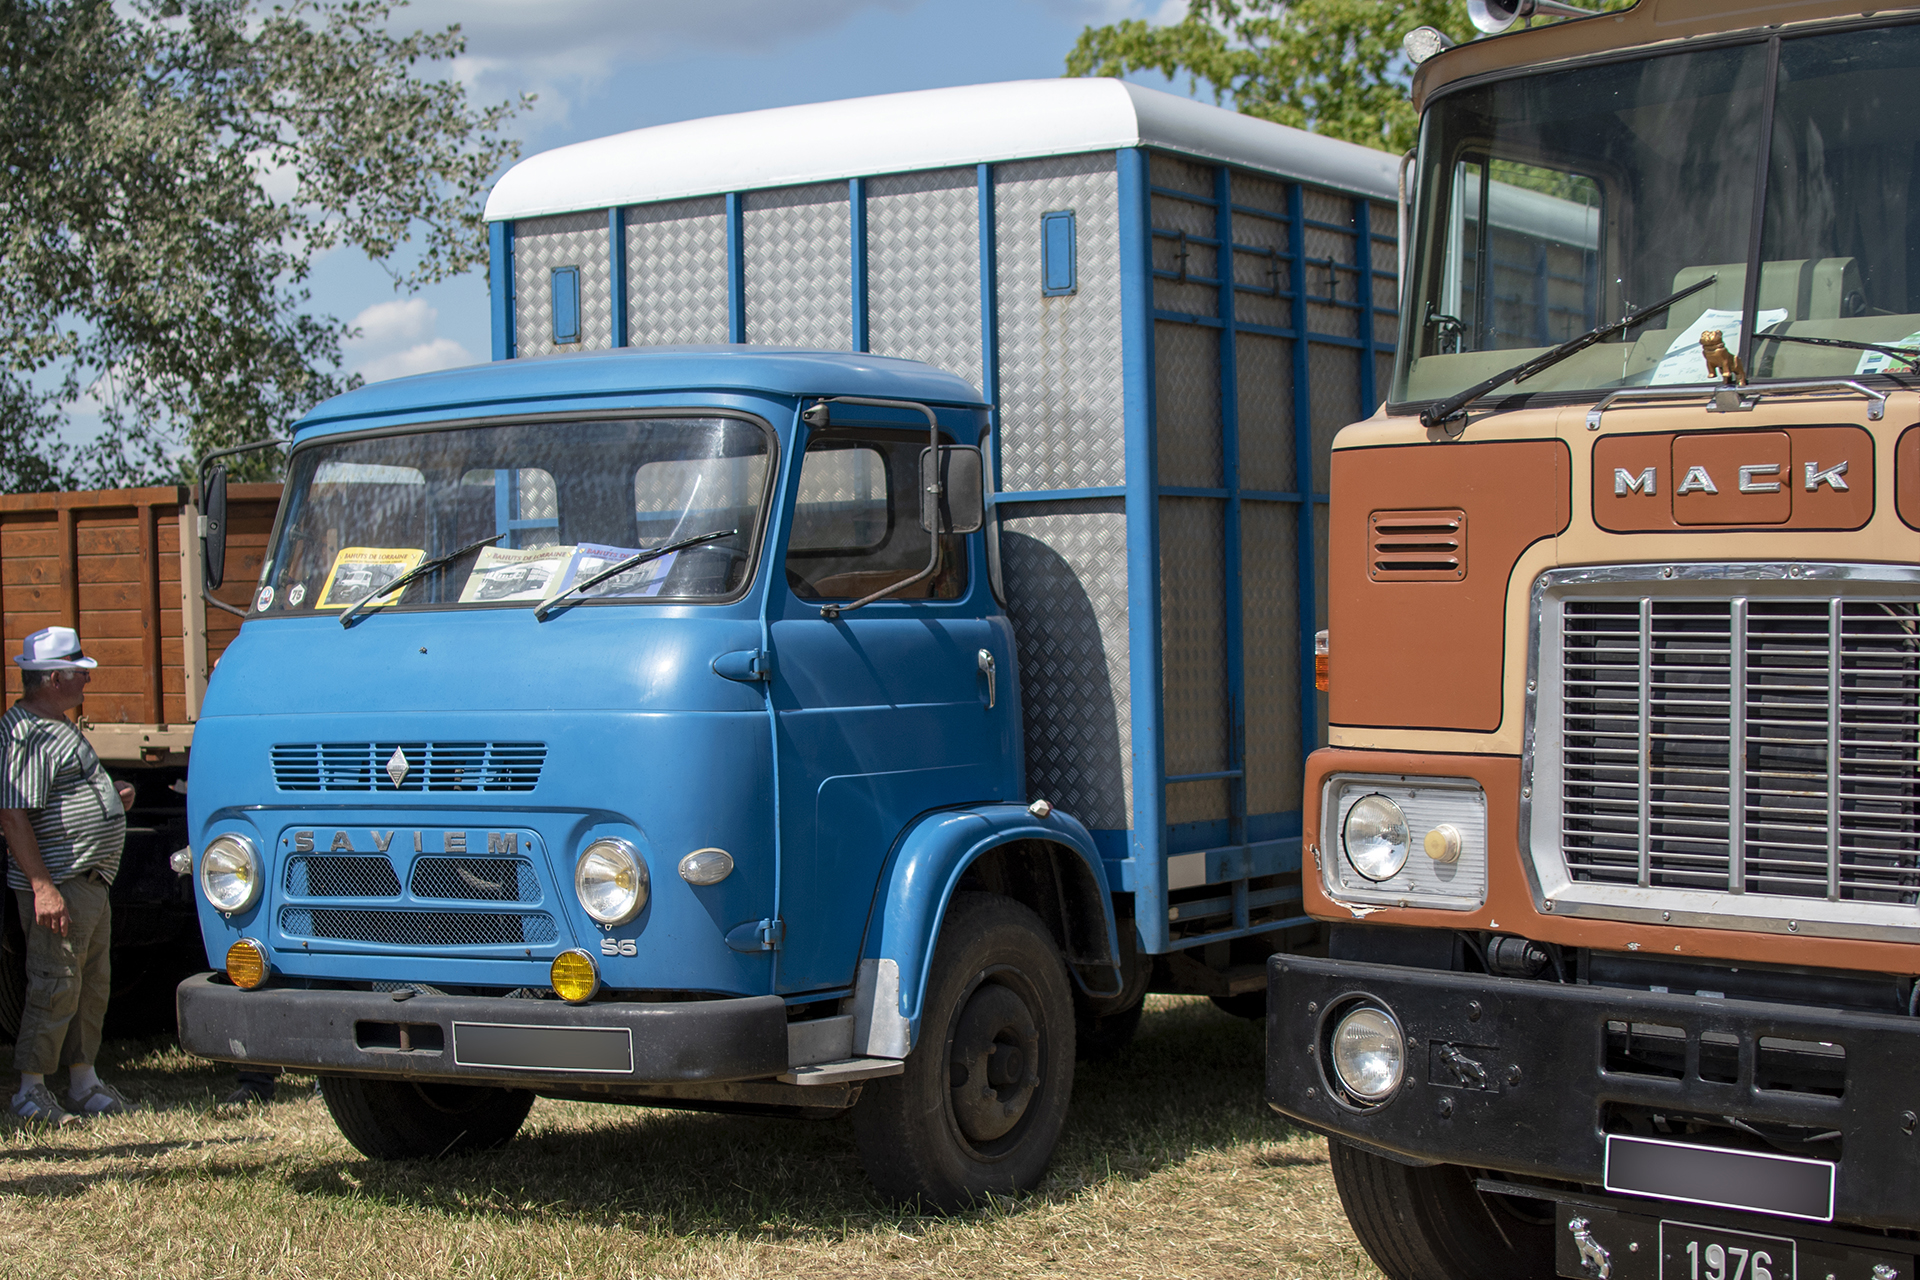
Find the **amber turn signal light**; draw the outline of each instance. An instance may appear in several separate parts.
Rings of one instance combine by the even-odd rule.
[[[1326,692],[1329,688],[1329,633],[1325,630],[1315,632],[1314,643],[1314,656],[1315,686],[1317,691]]]
[[[262,985],[269,975],[270,969],[265,948],[258,942],[249,938],[241,938],[230,947],[226,956],[226,972],[233,985],[245,989],[254,989]]]
[[[599,986],[597,967],[586,951],[571,948],[554,958],[550,970],[550,982],[554,992],[570,1003],[584,1003],[592,998]]]

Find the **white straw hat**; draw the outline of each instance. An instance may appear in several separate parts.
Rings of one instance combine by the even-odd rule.
[[[77,632],[72,627],[54,626],[35,631],[24,639],[22,653],[12,660],[24,670],[44,671],[92,669],[98,666],[96,660],[84,656]]]

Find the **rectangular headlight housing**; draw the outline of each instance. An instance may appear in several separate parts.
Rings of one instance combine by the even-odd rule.
[[[1473,779],[1350,774],[1332,774],[1323,785],[1319,866],[1324,892],[1336,902],[1364,905],[1416,907],[1460,911],[1475,910],[1485,902],[1487,879],[1487,823],[1485,794]],[[1409,844],[1404,865],[1393,875],[1376,881],[1360,873],[1346,851],[1345,826],[1350,809],[1367,795],[1379,795],[1393,802],[1405,816]],[[1458,851],[1450,862],[1430,857],[1426,847],[1429,832],[1442,832],[1435,845]]]

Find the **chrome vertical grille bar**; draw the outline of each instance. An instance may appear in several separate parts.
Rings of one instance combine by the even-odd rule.
[[[1730,619],[1728,785],[1729,854],[1728,891],[1736,893],[1745,893],[1746,775],[1748,603],[1744,596],[1732,600],[1732,614]]]
[[[1652,600],[1644,597],[1639,603],[1638,720],[1638,885],[1647,886],[1651,878],[1651,666]]]
[[[1826,794],[1827,877],[1826,896],[1831,902],[1839,899],[1841,868],[1841,779],[1842,757],[1842,600],[1835,598],[1828,602],[1827,761]]]

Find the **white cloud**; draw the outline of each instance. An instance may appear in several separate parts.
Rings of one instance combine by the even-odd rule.
[[[435,335],[439,311],[422,298],[415,297],[381,302],[363,309],[351,323],[361,333],[347,342],[351,368],[369,382],[463,366],[479,362],[463,344],[451,338]]]

